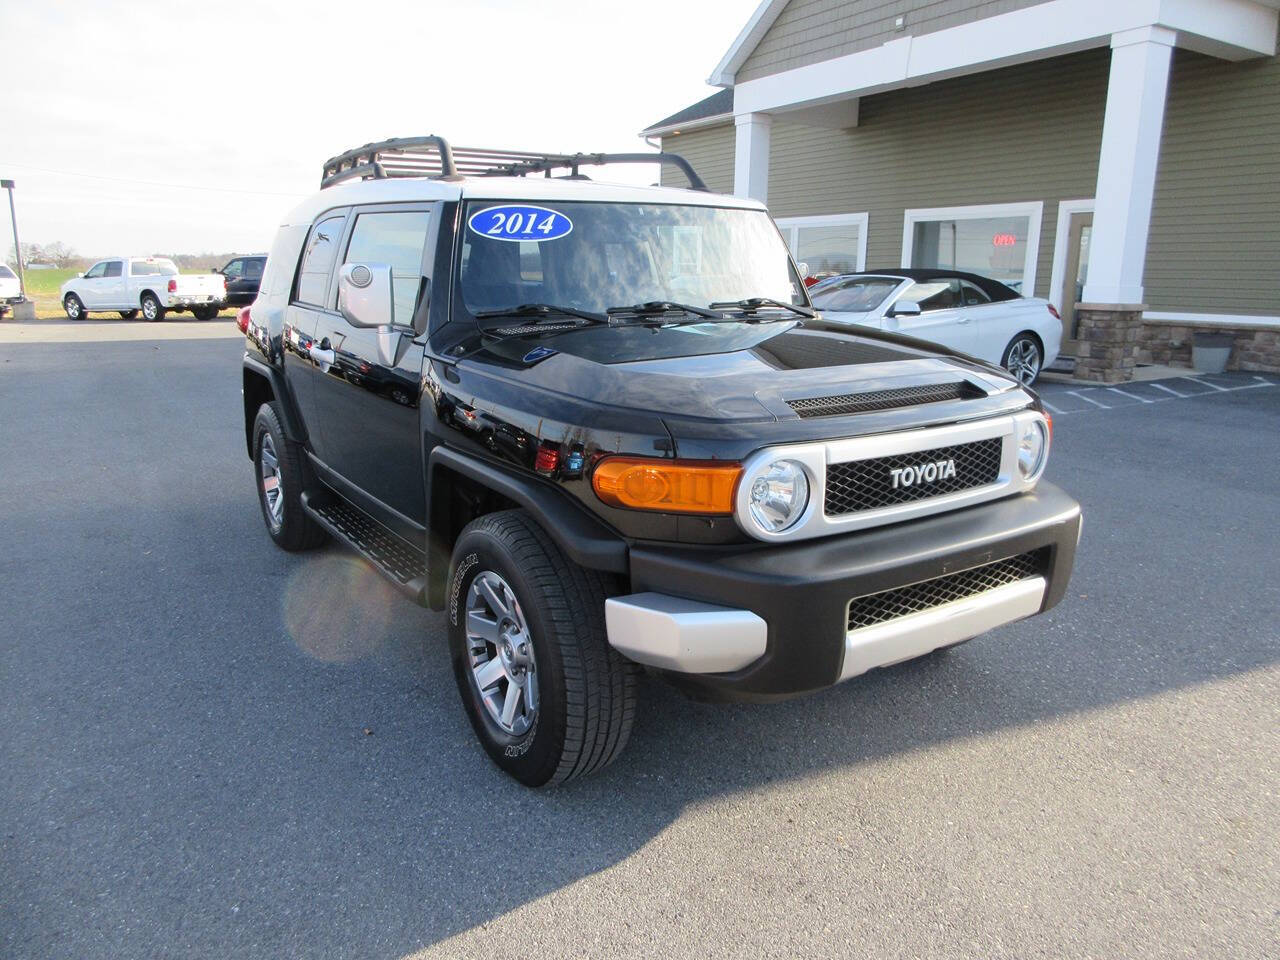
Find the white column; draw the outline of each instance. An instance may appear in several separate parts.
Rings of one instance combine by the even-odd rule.
[[[1095,304],[1143,304],[1143,277],[1172,50],[1177,34],[1165,28],[1150,26],[1114,34],[1111,41],[1112,53],[1096,191],[1096,201],[1090,245],[1088,281],[1083,294],[1085,302]]]
[[[735,115],[736,136],[734,192],[735,196],[752,198],[767,203],[770,146],[771,116],[767,114],[750,113]]]

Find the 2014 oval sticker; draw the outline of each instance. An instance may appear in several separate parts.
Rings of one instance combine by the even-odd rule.
[[[513,242],[541,242],[561,238],[570,233],[573,228],[572,221],[562,213],[538,206],[524,205],[499,205],[489,207],[472,214],[468,221],[470,229],[480,235],[497,240]]]

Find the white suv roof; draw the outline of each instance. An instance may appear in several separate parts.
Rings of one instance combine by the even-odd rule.
[[[485,176],[448,181],[430,178],[373,179],[339,184],[322,190],[292,210],[283,225],[310,224],[327,209],[359,204],[468,199],[473,198],[554,201],[584,201],[700,205],[765,210],[764,205],[754,200],[684,188],[641,186],[584,180],[550,179],[543,177],[500,177]]]

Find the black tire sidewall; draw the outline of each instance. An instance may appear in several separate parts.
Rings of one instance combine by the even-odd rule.
[[[567,692],[565,686],[565,673],[553,624],[541,594],[528,582],[503,543],[485,529],[465,531],[456,544],[450,568],[449,587],[446,599],[446,614],[451,658],[459,690],[469,719],[486,752],[501,769],[528,786],[543,786],[555,775],[565,744]],[[533,726],[526,734],[516,738],[502,730],[492,719],[480,699],[469,664],[465,626],[466,596],[476,575],[487,570],[498,573],[514,591],[531,634],[537,667],[538,707]]]

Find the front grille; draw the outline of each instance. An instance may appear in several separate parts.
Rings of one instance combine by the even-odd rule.
[[[828,465],[824,511],[827,516],[838,516],[912,502],[992,484],[999,479],[1002,450],[1002,437],[994,437],[983,440],[909,453]],[[947,461],[954,461],[954,474],[928,481],[901,474],[896,487],[893,472]]]
[[[974,388],[961,380],[950,383],[925,385],[833,396],[796,399],[787,401],[789,406],[802,418],[824,417],[889,409],[955,400],[982,395]]]
[[[911,585],[855,598],[849,604],[847,626],[849,631],[885,622],[937,607],[949,602],[966,598],[1012,583],[1042,575],[1045,568],[1046,551],[1042,549],[960,572],[946,575]]]

